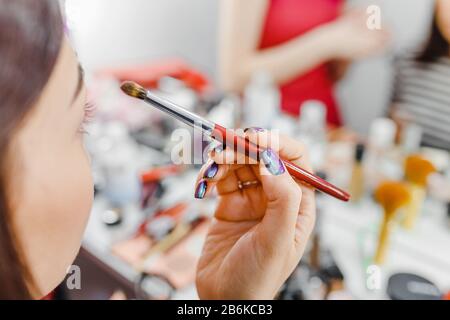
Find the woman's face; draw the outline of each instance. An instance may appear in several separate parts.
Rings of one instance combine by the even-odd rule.
[[[93,187],[88,156],[83,145],[83,125],[86,119],[86,91],[83,83],[82,74],[73,50],[65,38],[53,72],[37,103],[14,138],[12,152],[14,167],[11,175],[13,184],[12,200],[14,224],[22,249],[39,291],[35,295],[46,294],[59,284],[78,252],[93,200]]]
[[[436,11],[438,25],[441,32],[449,44],[450,42],[450,0],[438,0],[437,3],[437,13]]]

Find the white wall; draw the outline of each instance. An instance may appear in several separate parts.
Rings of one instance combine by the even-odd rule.
[[[73,34],[79,56],[85,67],[93,69],[119,64],[135,63],[152,59],[177,56],[182,57],[205,72],[215,75],[216,55],[217,1],[213,0],[66,0],[70,22],[74,29]]]
[[[418,47],[424,42],[428,35],[434,0],[354,0],[349,4],[365,6],[372,4],[377,4],[381,7],[383,25],[388,25],[393,37],[392,48],[385,56],[374,58],[354,64],[346,78],[338,87],[337,94],[343,110],[345,121],[354,129],[363,134],[367,134],[371,120],[383,115],[389,104],[390,94],[393,83],[393,71],[390,64],[390,57],[397,53],[406,51],[404,49]]]
[[[170,56],[181,56],[212,76],[216,76],[218,0],[66,0],[73,25],[75,29],[74,37],[81,60],[87,68],[96,68],[115,64],[140,62],[149,59]],[[392,84],[392,74],[389,63],[388,57],[380,57],[355,64],[345,80],[339,86],[337,94],[344,112],[344,117],[349,125],[361,133],[366,133],[371,120],[375,117],[381,115],[388,103],[389,91]],[[395,40],[393,44],[396,52],[402,48],[415,46],[421,42],[428,30],[430,12],[433,0],[352,0],[350,4],[364,5],[379,4],[382,9],[383,21],[390,26]]]

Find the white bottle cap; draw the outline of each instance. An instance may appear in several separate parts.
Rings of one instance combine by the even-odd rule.
[[[397,129],[394,121],[388,118],[378,118],[373,121],[370,129],[369,138],[369,144],[381,148],[388,148],[393,146],[395,141],[395,137]]]
[[[300,116],[300,121],[305,123],[317,125],[324,125],[326,121],[326,114],[327,112],[326,107],[323,102],[316,100],[311,100],[303,103],[301,107]]]

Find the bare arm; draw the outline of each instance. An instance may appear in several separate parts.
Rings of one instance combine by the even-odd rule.
[[[336,58],[349,59],[361,57],[373,52],[385,43],[385,34],[368,31],[366,24],[366,16],[361,13],[348,15],[345,19],[341,18],[334,22],[326,24],[283,44],[263,50],[258,49],[260,38],[269,4],[269,0],[222,0],[220,11],[221,15],[220,36],[220,56],[219,63],[222,88],[227,91],[241,91],[245,86],[254,72],[259,70],[263,70],[271,74],[276,83],[282,84],[326,61]]]
[[[221,81],[224,89],[230,91],[240,91],[247,83],[254,72],[258,70],[264,70],[270,73],[277,83],[282,83],[290,80],[296,76],[321,63],[327,59],[326,41],[318,30],[312,31],[300,38],[296,38],[284,44],[264,50],[257,50],[268,6],[268,0],[221,0],[220,53]]]

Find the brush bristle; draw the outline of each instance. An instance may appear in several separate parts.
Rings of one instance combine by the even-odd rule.
[[[128,95],[139,99],[143,100],[147,97],[146,91],[143,87],[138,84],[134,82],[129,81],[125,81],[127,82],[122,83],[121,88],[122,91]]]
[[[424,187],[427,183],[428,176],[432,173],[436,172],[436,169],[433,164],[429,161],[418,155],[412,155],[407,158],[405,162],[405,177],[407,181]]]
[[[408,188],[404,183],[393,181],[385,181],[379,185],[375,192],[375,198],[378,203],[384,208],[385,212],[389,214],[393,214],[399,209],[409,203],[411,196],[410,192]]]

